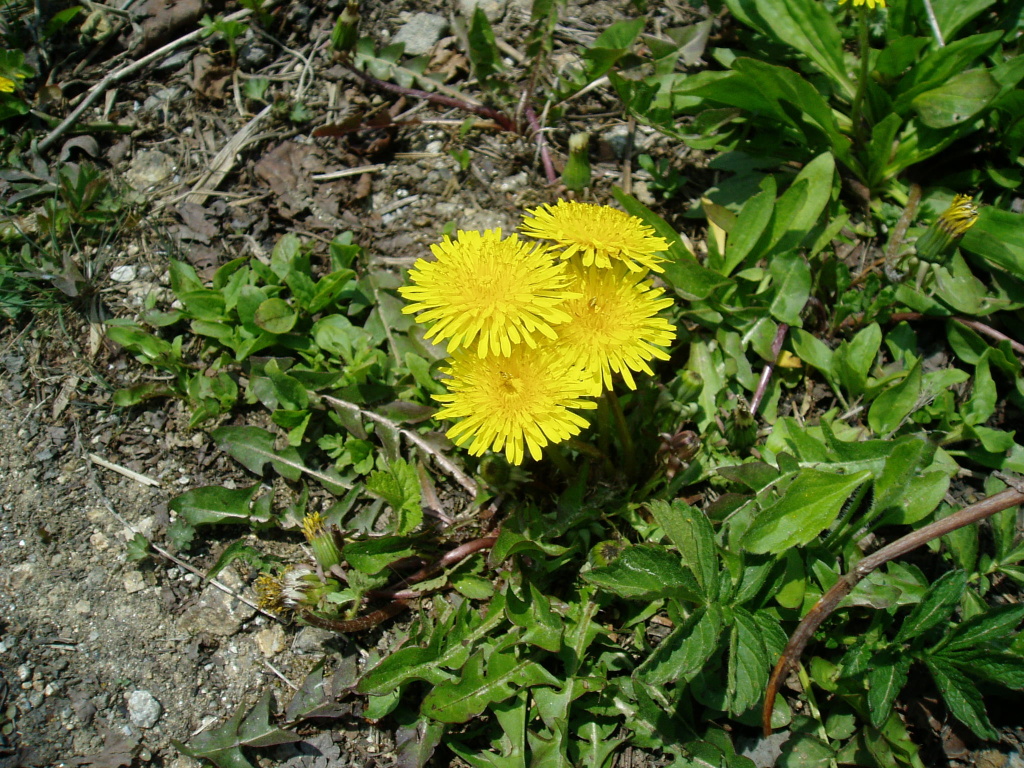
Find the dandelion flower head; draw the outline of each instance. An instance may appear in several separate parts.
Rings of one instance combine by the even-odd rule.
[[[430,246],[437,261],[418,260],[410,272],[411,285],[398,289],[402,296],[412,303],[403,309],[404,314],[417,313],[417,321],[431,326],[425,336],[437,343],[447,340],[449,353],[475,345],[479,357],[496,354],[508,357],[516,345],[537,346],[538,337],[556,338],[553,327],[569,319],[560,306],[572,294],[566,290],[567,279],[563,265],[556,262],[544,249],[519,240],[516,234],[502,240],[500,228],[483,232],[461,230],[454,241],[446,236],[442,243]]]
[[[884,8],[886,5],[885,0],[852,0],[853,6],[861,6],[866,4],[870,9],[874,9],[876,6]],[[848,0],[838,0],[840,5],[844,4]]]
[[[0,93],[13,93],[15,89],[15,82],[9,78],[0,76]]]
[[[596,407],[595,402],[584,399],[590,390],[578,371],[571,369],[549,344],[533,347],[518,345],[507,358],[493,355],[484,359],[461,350],[455,353],[446,372],[453,376],[446,384],[450,392],[434,397],[445,405],[436,413],[437,418],[461,419],[445,433],[458,445],[468,444],[471,455],[481,455],[489,449],[505,453],[509,462],[515,465],[522,463],[526,450],[536,460],[541,459],[543,446],[561,442],[578,434],[589,423],[571,409],[590,409]]]
[[[663,348],[675,339],[675,327],[667,320],[656,315],[659,311],[672,305],[672,299],[663,296],[663,289],[654,287],[644,274],[630,271],[621,263],[608,270],[584,266],[575,259],[570,262],[571,286],[583,297],[568,301],[565,308],[573,319],[559,327],[559,339],[556,346],[569,364],[580,367],[591,379],[595,388],[612,389],[612,373],[620,373],[629,389],[637,389],[631,371],[654,374],[647,362],[653,358],[668,359],[669,355]]]
[[[560,258],[568,259],[578,254],[585,266],[595,265],[600,268],[609,268],[613,263],[622,262],[633,272],[664,271],[660,264],[666,260],[657,253],[670,247],[668,241],[656,235],[653,229],[638,218],[610,207],[564,200],[560,200],[553,206],[546,204],[526,212],[531,218],[525,218],[520,229],[525,235],[549,241],[562,250]]]

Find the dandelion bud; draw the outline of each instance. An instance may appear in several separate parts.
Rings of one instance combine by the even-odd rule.
[[[588,559],[592,566],[597,567],[603,567],[608,565],[615,561],[627,546],[623,541],[607,540],[599,543],[592,548]]]
[[[340,53],[347,53],[353,50],[358,39],[358,30],[360,18],[358,0],[350,0],[341,14],[332,33],[331,40],[333,50]]]
[[[313,513],[305,517],[302,523],[302,529],[305,536],[310,545],[317,563],[326,571],[341,562],[341,554],[334,537],[334,532],[328,529],[321,514]]]
[[[929,261],[939,261],[963,236],[974,225],[978,217],[978,208],[970,195],[957,195],[949,206],[918,240],[916,244],[917,255],[922,259]]]
[[[562,181],[568,189],[578,192],[590,185],[591,179],[591,171],[588,153],[590,133],[582,132],[571,135],[569,139],[569,157],[562,174]]]
[[[675,401],[681,404],[691,403],[697,399],[703,388],[703,378],[697,371],[685,370],[679,376],[679,385]]]
[[[735,450],[745,450],[754,444],[756,437],[756,422],[746,406],[741,403],[734,409],[730,415],[726,436],[731,447]]]

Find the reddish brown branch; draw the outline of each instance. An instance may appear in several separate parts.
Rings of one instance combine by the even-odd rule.
[[[912,532],[863,559],[823,595],[794,631],[769,680],[763,709],[762,724],[765,736],[771,733],[771,719],[775,700],[781,681],[798,661],[813,634],[859,582],[874,570],[932,540],[991,516],[996,513],[1024,502],[1024,491],[1011,488],[964,508],[951,515]]]
[[[771,348],[772,356],[771,361],[766,364],[753,397],[750,404],[750,412],[751,416],[755,415],[760,405],[779,357],[783,343],[788,332],[789,326],[785,323],[781,323],[778,328],[776,335]]]
[[[376,88],[399,95],[423,99],[439,105],[463,110],[494,121],[503,130],[515,133],[520,133],[512,119],[502,112],[482,105],[473,104],[462,100],[427,91],[402,86],[384,81],[354,67],[350,62],[341,62],[347,69],[365,82]]]
[[[1013,350],[1019,354],[1024,354],[1024,345],[1003,333],[982,322],[958,316],[948,318],[998,342],[1007,341]],[[890,314],[888,321],[894,323],[906,321],[915,321],[925,319],[944,319],[942,318],[911,311]],[[864,321],[864,313],[858,313],[848,317],[840,324],[839,329],[844,329],[856,326]]]
[[[375,590],[367,592],[367,597],[383,597],[390,598],[394,601],[375,611],[351,620],[336,620],[316,615],[307,609],[300,611],[300,618],[310,625],[340,633],[350,633],[368,630],[395,616],[409,606],[409,600],[421,597],[423,593],[407,589],[409,585],[423,581],[441,572],[444,568],[459,562],[475,552],[492,547],[497,539],[496,534],[467,542],[451,550],[434,562],[422,568],[413,574],[401,580],[400,585],[386,590]]]

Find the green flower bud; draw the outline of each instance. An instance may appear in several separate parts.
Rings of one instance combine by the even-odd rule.
[[[978,208],[970,195],[957,195],[950,205],[917,241],[916,250],[920,258],[929,261],[940,261],[974,224],[978,217]]]
[[[310,545],[317,563],[326,571],[341,562],[341,554],[334,537],[334,532],[328,529],[325,524],[324,519],[319,513],[313,513],[305,517],[302,523],[302,529],[305,536]]]
[[[583,132],[574,134],[569,139],[569,157],[562,174],[562,181],[568,189],[577,192],[589,186],[591,181],[591,171],[588,154],[589,142],[589,133]]]
[[[354,49],[358,38],[360,18],[358,0],[350,0],[341,14],[332,33],[331,40],[333,50],[340,53],[349,53]]]
[[[682,404],[690,403],[696,400],[702,391],[704,382],[702,377],[697,371],[685,370],[679,376],[679,385],[676,398],[676,402]]]

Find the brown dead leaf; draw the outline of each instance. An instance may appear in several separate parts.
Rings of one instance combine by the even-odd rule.
[[[138,27],[139,33],[133,32],[132,40],[122,39],[122,44],[131,49],[139,51],[149,50],[165,43],[196,27],[201,16],[210,10],[208,3],[203,0],[145,0],[137,11],[142,20]],[[140,37],[133,36],[140,33]]]
[[[208,210],[199,204],[184,202],[175,209],[182,219],[183,225],[179,226],[177,231],[178,239],[196,241],[208,245],[211,239],[217,236],[222,228],[208,219]]]
[[[232,71],[231,67],[216,63],[213,57],[204,53],[199,53],[192,60],[193,74],[192,84],[195,91],[209,101],[218,102],[223,101],[231,80]]]

